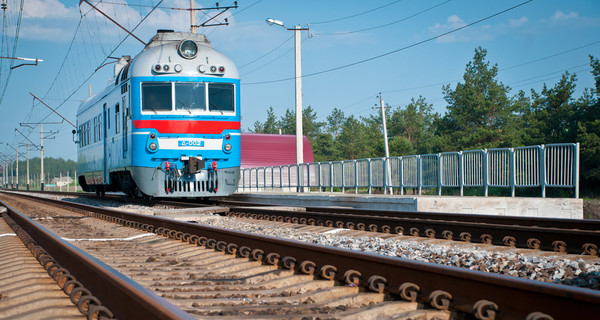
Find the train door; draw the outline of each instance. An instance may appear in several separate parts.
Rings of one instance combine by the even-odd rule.
[[[128,95],[129,90],[128,89],[128,84],[123,84],[121,90],[122,94],[122,110],[123,108],[122,117],[123,117],[122,122],[123,126],[122,137],[123,141],[122,145],[123,151],[122,149],[123,158],[127,158],[128,150],[128,122],[130,113],[130,109]]]
[[[103,120],[101,125],[102,129],[101,135],[103,139],[103,180],[104,184],[110,184],[109,171],[109,166],[110,160],[108,156],[108,145],[107,132],[108,134],[107,126],[108,120],[109,115],[107,115],[107,106],[105,103],[103,106],[102,120]]]

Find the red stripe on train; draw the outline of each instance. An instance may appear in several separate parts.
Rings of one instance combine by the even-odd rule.
[[[220,134],[225,130],[240,130],[241,125],[239,121],[218,121],[184,120],[133,120],[133,126],[137,129],[155,129],[160,133],[174,133],[197,134]]]

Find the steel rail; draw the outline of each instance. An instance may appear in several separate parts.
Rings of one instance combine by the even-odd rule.
[[[373,231],[374,232],[388,232],[407,235],[496,245],[550,251],[598,256],[600,246],[600,220],[591,220],[515,217],[502,217],[490,215],[395,211],[343,208],[307,207],[307,212],[299,212],[273,209],[267,210],[256,207],[233,207],[228,214],[273,220],[281,216],[280,221]],[[164,199],[158,199],[150,203],[157,204],[188,207],[198,207],[207,206],[193,200],[183,199],[176,201]],[[149,204],[148,200],[132,199],[139,204]],[[111,196],[110,200],[125,201],[116,196]],[[231,203],[227,199],[216,203]],[[85,196],[94,198],[93,195]]]
[[[600,245],[600,228],[593,230],[582,230],[532,225],[516,225],[508,223],[504,223],[499,219],[490,219],[484,222],[457,221],[448,219],[440,220],[434,219],[426,215],[409,217],[405,217],[378,215],[361,215],[359,209],[352,214],[317,212],[300,212],[281,210],[266,210],[259,208],[232,208],[228,214],[246,216],[265,219],[308,224],[373,231],[388,232],[407,235],[453,240],[469,241],[498,245],[582,254],[598,255],[598,249]],[[335,210],[340,213],[344,210]]]
[[[124,319],[195,319],[151,291],[143,287],[97,259],[70,244],[4,202],[0,200],[0,204],[7,208],[7,215],[21,227],[35,242],[43,247],[62,267],[66,269],[101,301],[103,305],[112,311],[117,318]]]
[[[469,222],[512,225],[544,227],[551,228],[589,230],[600,230],[600,220],[565,219],[561,218],[546,218],[530,217],[508,216],[501,216],[481,214],[469,214],[451,213],[429,212],[399,211],[377,210],[369,209],[347,208],[315,207],[306,207],[307,212],[319,212],[334,213],[353,214],[375,216],[390,216],[408,218]]]
[[[284,268],[293,268],[311,274],[320,271],[324,277],[364,286],[372,290],[397,295],[406,300],[423,302],[439,309],[448,309],[475,315],[480,318],[513,319],[569,319],[575,314],[581,318],[595,318],[600,312],[600,292],[594,290],[547,283],[482,272],[360,252],[241,232],[152,216],[124,212],[113,209],[96,207],[75,203],[66,203],[49,199],[41,200],[86,211],[107,220],[150,231],[170,237],[259,261],[279,265]]]

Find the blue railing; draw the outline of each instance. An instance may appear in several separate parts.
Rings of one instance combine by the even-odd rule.
[[[509,188],[514,198],[516,188],[541,187],[541,197],[546,197],[546,187],[574,188],[575,199],[579,197],[579,143],[565,143],[509,148],[501,148],[394,157],[308,163],[306,164],[242,169],[238,191],[247,192],[273,191],[334,192],[345,192],[354,189],[354,193],[365,192],[371,194],[374,188],[382,189],[384,193],[404,195],[406,188],[415,188],[420,196],[425,188],[431,189],[436,188],[439,196],[444,188],[458,188],[462,197],[465,187],[483,187],[483,195],[488,196],[489,187]]]

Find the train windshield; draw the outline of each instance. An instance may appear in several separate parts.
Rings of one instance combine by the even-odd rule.
[[[220,83],[210,83],[208,87],[209,89],[209,110],[219,112],[234,112],[234,86],[230,84]]]
[[[171,87],[171,83],[150,82],[142,84],[142,111],[172,111],[172,97],[171,99],[172,92]]]
[[[175,109],[179,111],[187,111],[191,113],[193,111],[206,111],[206,92],[205,83],[176,83],[175,86],[176,101],[175,102]]]
[[[142,92],[142,111],[157,113],[172,112],[179,114],[195,114],[209,112],[230,113],[235,111],[235,85],[228,83],[184,82],[145,82],[141,84]]]

